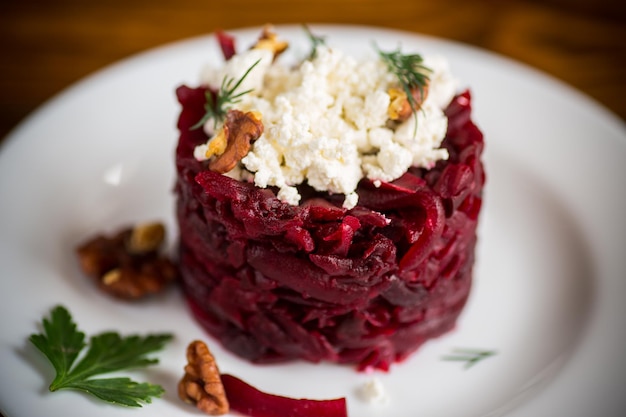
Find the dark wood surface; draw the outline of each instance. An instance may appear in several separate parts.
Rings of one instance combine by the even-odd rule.
[[[354,0],[322,0],[310,1],[284,0],[223,0],[219,1],[183,0],[0,0],[0,141],[26,116],[49,98],[83,77],[113,62],[158,45],[211,32],[218,28],[228,29],[274,23],[344,23],[370,25],[401,29],[451,39],[490,50],[528,64],[555,76],[595,99],[620,117],[626,120],[626,15],[622,1],[608,0]]]

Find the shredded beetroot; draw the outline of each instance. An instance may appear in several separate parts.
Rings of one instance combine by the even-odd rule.
[[[469,293],[476,240],[476,229],[485,177],[480,157],[483,149],[483,136],[471,120],[471,99],[469,91],[457,96],[446,111],[450,124],[443,145],[451,155],[448,161],[440,161],[430,170],[414,168],[395,181],[376,187],[371,181],[362,180],[358,187],[359,205],[351,210],[342,209],[343,196],[316,192],[305,185],[298,187],[303,200],[299,206],[291,206],[278,200],[273,189],[261,189],[210,171],[193,157],[193,147],[208,140],[202,129],[188,129],[203,116],[205,89],[180,87],[177,92],[182,108],[178,124],[180,136],[176,157],[178,179],[176,188],[178,221],[180,228],[180,265],[184,289],[192,311],[204,328],[233,352],[254,362],[272,362],[299,359],[358,364],[359,369],[374,367],[385,370],[393,363],[404,359],[424,342],[452,329]]]
[[[347,417],[347,410],[345,398],[325,400],[296,399],[279,396],[262,392],[234,376],[222,373],[221,378],[231,409],[250,417]]]
[[[216,36],[222,52],[225,60],[229,60],[236,53],[235,38],[232,36],[222,31],[216,31]]]

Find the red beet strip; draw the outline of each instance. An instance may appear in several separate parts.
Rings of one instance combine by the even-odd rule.
[[[235,39],[234,37],[222,31],[216,31],[216,36],[221,49],[225,60],[229,60],[233,56],[236,54]]]
[[[221,378],[231,409],[238,412],[251,417],[347,417],[347,410],[345,398],[325,400],[297,399],[289,398],[262,392],[236,377],[228,374],[222,374]]]

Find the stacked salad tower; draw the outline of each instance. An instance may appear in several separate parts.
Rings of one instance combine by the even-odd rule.
[[[385,51],[373,43],[370,56],[360,61],[327,44],[325,39],[305,31],[311,42],[311,50],[287,65],[281,62],[289,45],[267,26],[253,45],[237,52],[235,39],[224,33],[216,34],[226,60],[204,70],[198,87],[180,86],[176,93],[182,108],[178,122],[180,134],[176,155],[177,179],[177,216],[180,229],[180,264],[186,298],[197,320],[229,350],[254,362],[273,362],[297,359],[358,364],[359,369],[377,368],[386,370],[394,362],[403,360],[424,342],[453,328],[470,292],[478,220],[485,177],[481,160],[483,136],[471,119],[471,98],[468,91],[460,93],[444,59],[395,50]]]

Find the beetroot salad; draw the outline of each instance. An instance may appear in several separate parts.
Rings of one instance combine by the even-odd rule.
[[[206,70],[198,87],[180,86],[176,93],[182,108],[178,121],[179,141],[176,153],[177,181],[177,217],[180,230],[180,266],[184,291],[193,314],[202,326],[230,351],[257,364],[298,359],[356,364],[359,369],[374,368],[387,370],[392,363],[403,360],[427,340],[452,330],[468,296],[471,284],[477,226],[485,177],[481,160],[483,136],[471,119],[471,93],[452,91],[448,69],[436,59],[374,48],[370,61],[359,62],[330,47],[309,32],[313,50],[296,64],[280,65],[280,55],[289,46],[266,27],[256,44],[238,55],[234,39],[221,32],[218,36],[227,62]],[[361,79],[359,68],[367,68]]]

